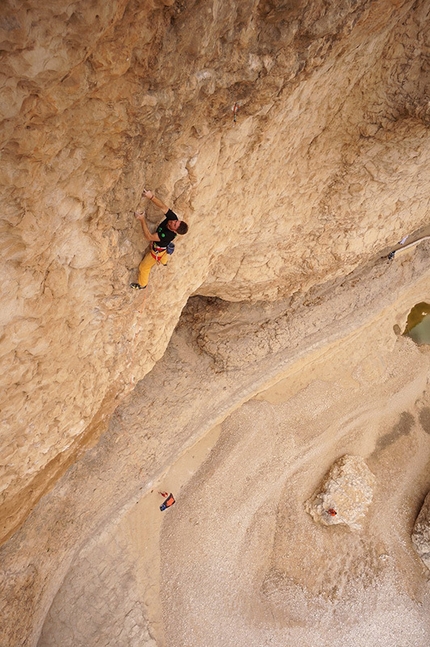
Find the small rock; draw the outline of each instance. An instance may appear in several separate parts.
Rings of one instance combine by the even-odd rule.
[[[363,458],[357,456],[345,455],[334,463],[325,477],[320,487],[305,504],[306,511],[312,516],[314,520],[325,525],[344,524],[355,529],[360,528],[359,520],[365,515],[373,497],[373,488],[375,484],[375,477],[368,467]]]

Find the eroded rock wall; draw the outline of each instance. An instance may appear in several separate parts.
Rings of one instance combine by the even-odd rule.
[[[330,376],[344,384],[345,406],[351,410],[351,393],[360,400],[368,398],[358,386],[363,382],[377,400],[375,415],[388,435],[383,442],[390,443],[388,419],[407,401],[409,406],[427,407],[428,354],[419,351],[411,339],[397,338],[392,326],[403,327],[411,307],[422,297],[428,298],[429,275],[428,250],[420,247],[412,257],[391,265],[384,259],[366,269],[359,280],[355,274],[332,286],[327,293],[309,294],[305,301],[250,305],[200,299],[191,300],[164,356],[117,410],[107,431],[98,444],[73,465],[49,493],[41,499],[19,531],[0,549],[0,584],[6,604],[2,612],[4,634],[11,645],[36,645],[47,613],[65,577],[81,570],[83,555],[91,554],[90,563],[98,563],[92,548],[104,539],[103,528],[112,536],[114,524],[155,485],[157,479],[181,454],[243,402],[283,377],[292,376],[292,389],[305,389],[299,400],[307,412],[305,427],[311,455],[322,456],[326,448],[323,440],[331,435],[325,426],[330,413],[320,420],[316,414],[325,401],[320,395],[316,403],[308,400],[305,384],[312,374],[314,361],[324,368],[326,357],[347,341],[346,347],[361,357],[359,370],[344,374],[340,362],[334,362]],[[349,413],[334,417],[332,423],[342,441],[342,450],[357,453],[361,443],[361,404],[357,416],[354,412],[357,446],[348,447]],[[300,502],[301,515],[308,517],[302,506],[337,455],[328,457],[320,475],[301,485],[307,490]],[[118,591],[117,584],[123,569],[113,567],[104,574],[111,590]],[[380,423],[366,418],[365,437],[377,437]],[[101,599],[91,599],[91,606],[104,608],[108,592],[94,582]],[[73,612],[69,614],[67,601],[61,605],[61,616],[67,615],[68,631],[74,627]],[[241,477],[253,491],[254,476],[241,466]],[[259,327],[263,336],[272,340],[272,345],[264,347],[254,335]],[[120,612],[115,615],[113,635],[118,635]],[[270,470],[264,470],[264,478],[274,487]],[[262,442],[257,461],[266,462]],[[211,345],[202,342],[202,330],[211,338]],[[297,405],[294,410],[301,425],[303,417]],[[256,328],[241,325],[251,317]],[[349,366],[348,350],[343,352],[343,362]],[[234,487],[230,487],[230,501],[236,497]],[[337,398],[337,388],[333,387],[330,398]],[[120,602],[126,614],[128,599]],[[88,630],[88,614],[81,621]],[[52,635],[48,627],[47,634],[56,641],[56,629]],[[405,392],[398,402],[396,396],[400,389]],[[369,336],[369,357],[364,341]],[[290,443],[286,427],[286,452]],[[58,615],[54,604],[50,618]],[[139,551],[145,556],[146,548],[141,544]],[[284,474],[283,462],[276,467]],[[386,402],[386,416],[380,402]],[[385,349],[379,357],[378,348]]]
[[[267,336],[277,337],[277,350],[249,352],[255,332],[239,327],[247,307],[195,299],[174,334],[163,359],[116,414],[106,435],[39,504],[38,516],[46,518],[37,554],[30,559],[38,566],[33,607],[35,625],[47,609],[56,584],[44,579],[56,561],[66,576],[46,618],[39,647],[88,647],[100,641],[104,645],[153,644],[146,636],[147,626],[158,645],[219,645],[220,637],[225,645],[261,645],[270,638],[275,645],[289,644],[293,636],[312,645],[345,644],[375,645],[390,632],[393,640],[411,647],[426,647],[429,599],[419,560],[412,549],[409,532],[429,482],[428,370],[430,357],[409,339],[394,334],[393,325],[402,323],[417,294],[429,293],[427,259],[423,254],[420,263],[393,266],[383,262],[364,276],[367,292],[353,277],[333,289],[325,302],[289,308],[289,319],[276,311],[280,304],[273,304],[271,330],[268,322],[269,306],[252,308],[255,323],[265,324]],[[366,458],[376,476],[375,497],[360,531],[351,532],[344,527],[318,528],[303,507],[333,461],[348,451]],[[212,359],[216,342],[214,334],[209,357],[195,340],[205,320],[217,323],[220,356],[225,355],[224,338],[235,339],[236,355],[246,355],[247,362],[220,370]],[[195,451],[194,441],[220,419],[224,419],[221,442],[200,473],[189,482]],[[190,451],[181,479],[164,474],[159,482],[155,476],[187,447]],[[160,490],[173,490],[178,502],[166,515],[159,512]],[[67,504],[67,527],[61,530],[55,522]],[[132,492],[137,495],[119,523],[121,503],[130,499]],[[258,390],[261,394],[227,416],[234,404],[249,399]],[[77,550],[84,534],[93,536],[81,552]],[[106,532],[89,533],[105,518]],[[23,527],[31,537],[36,514]],[[63,564],[75,537],[73,561]],[[23,572],[30,556],[20,555],[19,560]],[[268,383],[276,381],[269,395],[261,392]],[[164,410],[168,424],[160,425],[159,411]],[[291,330],[281,343],[280,328]],[[230,309],[230,327],[222,325]],[[339,313],[335,321],[328,319],[328,313]],[[283,389],[288,397],[279,404]],[[4,551],[8,564],[13,557]]]
[[[167,2],[73,2],[3,2],[0,12],[2,63],[1,197],[2,213],[2,340],[1,527],[3,540],[19,526],[37,500],[80,453],[98,439],[117,403],[162,355],[189,295],[196,293],[236,301],[277,300],[345,274],[425,222],[428,199],[426,184],[429,173],[428,120],[428,2],[402,2],[298,3],[281,7],[272,2],[220,3]],[[164,274],[155,270],[145,301],[127,288],[146,245],[132,215],[145,182],[192,225]],[[241,105],[235,124],[231,109],[236,100]],[[155,224],[160,214],[149,207],[149,220]]]

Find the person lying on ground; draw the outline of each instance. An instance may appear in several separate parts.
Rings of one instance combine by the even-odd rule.
[[[185,235],[188,230],[188,226],[184,221],[180,220],[176,214],[149,190],[144,190],[142,195],[154,203],[164,213],[165,218],[158,226],[155,233],[150,232],[143,213],[138,211],[135,214],[136,219],[140,221],[145,238],[151,243],[150,249],[141,262],[138,269],[138,279],[137,283],[131,283],[130,287],[137,290],[141,289],[145,289],[148,283],[150,271],[155,264],[161,263],[165,266],[168,260],[168,248],[178,234]]]

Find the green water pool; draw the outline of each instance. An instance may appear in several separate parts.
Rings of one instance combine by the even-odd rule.
[[[406,327],[403,334],[408,336],[413,339],[414,342],[420,345],[430,344],[430,303],[422,302],[413,307],[408,317]]]

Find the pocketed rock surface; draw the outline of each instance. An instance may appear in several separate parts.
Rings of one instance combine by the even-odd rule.
[[[244,528],[260,528],[252,494],[261,481],[261,506],[282,511],[281,493],[291,486],[303,536],[324,546],[324,535],[313,535],[303,506],[335,459],[346,453],[361,455],[379,480],[369,455],[373,446],[381,460],[406,442],[403,492],[381,516],[384,528],[397,518],[390,544],[395,565],[376,599],[382,622],[395,585],[409,637],[424,629],[419,603],[426,609],[423,576],[409,552],[412,521],[424,497],[427,426],[427,354],[399,336],[414,304],[428,301],[428,243],[419,244],[388,263],[387,255],[406,234],[409,241],[428,233],[429,122],[429,3],[425,0],[275,3],[270,0],[225,3],[163,0],[3,1],[0,7],[0,130],[1,282],[0,573],[2,638],[8,647],[43,644],[77,645],[192,644],[216,642],[215,619],[202,607],[202,616],[212,633],[202,635],[194,611],[212,591],[216,609],[227,618],[225,640],[237,633],[236,646],[295,640],[295,632],[277,634],[273,626],[292,616],[305,623],[305,594],[319,597],[319,586],[335,592],[339,572],[353,573],[339,588],[348,597],[354,578],[373,582],[376,559],[363,560],[366,574],[340,549],[342,568],[325,571],[291,553],[289,541],[301,544],[288,520],[269,516],[271,555],[265,543]],[[193,594],[193,573],[183,579],[169,560],[150,578],[145,554],[157,555],[150,539],[116,537],[115,525],[187,450],[260,392],[281,381],[287,371],[304,393],[289,428],[347,388],[350,407],[333,433],[345,438],[335,452],[316,419],[293,434],[298,453],[289,455],[290,435],[281,423],[284,454],[276,456],[271,437],[257,436],[236,462],[232,434],[232,470],[242,479],[237,493],[244,502],[242,531],[257,571],[246,572],[237,543],[224,562],[239,588],[216,572],[222,548],[240,521],[225,490],[214,508],[216,524],[202,507],[196,526],[213,553],[212,582],[201,579],[201,597]],[[150,188],[191,225],[166,268],[155,267],[145,294],[128,290],[146,246],[132,212],[145,208],[151,229],[162,214],[140,198],[143,187]],[[312,378],[314,362],[356,337],[362,352],[354,372],[339,359],[339,377],[321,400]],[[178,527],[164,528],[155,543],[189,573],[199,535],[188,545],[178,512]],[[356,447],[348,435],[363,412],[360,390],[370,380],[377,405],[364,434],[370,445]],[[362,547],[386,536],[368,514],[364,522]],[[242,613],[236,627],[230,614],[241,591],[251,591],[249,613]],[[319,460],[318,476],[306,468],[299,484],[294,475],[307,461],[308,444]],[[131,552],[115,575],[114,561],[129,548]],[[279,475],[276,492],[269,483],[271,471]],[[298,571],[305,563],[311,576],[305,582]],[[303,633],[302,639],[319,644],[320,636]],[[275,602],[259,607],[260,596]],[[397,623],[399,644],[407,644]],[[232,105],[240,105],[234,122]],[[143,559],[143,571],[132,567]],[[382,325],[379,338],[371,330]]]
[[[230,328],[220,325],[227,318],[228,304],[193,299],[163,358],[116,414],[101,442],[84,456],[39,504],[14,540],[2,547],[2,587],[15,610],[28,610],[9,630],[17,645],[24,635],[39,645],[126,645],[148,634],[159,644],[217,644],[222,616],[226,644],[237,645],[272,639],[282,644],[300,636],[316,646],[335,632],[337,639],[385,641],[388,632],[421,647],[428,641],[427,575],[409,539],[412,527],[429,486],[428,353],[392,330],[403,326],[412,305],[428,290],[428,256],[422,249],[412,262],[374,265],[357,281],[356,275],[332,288],[324,301],[315,294],[313,304],[251,306],[254,326],[259,320],[276,345],[264,355],[258,346],[252,359],[250,340],[239,324],[247,309],[231,303]],[[314,523],[303,507],[335,460],[346,453],[364,457],[376,480],[374,499],[359,534],[340,527],[325,528]],[[201,351],[199,329],[218,325],[220,355],[235,361],[248,348],[244,367],[222,370],[212,355]],[[195,477],[194,444],[224,419],[219,444]],[[159,491],[172,491],[178,502],[162,517]],[[168,466],[185,459],[180,477],[171,477]],[[225,337],[237,339],[225,356]],[[387,565],[387,580],[380,581],[380,564]],[[404,608],[403,625],[393,609]],[[258,605],[263,592],[270,605]],[[169,422],[160,425],[160,410]],[[338,313],[335,325],[327,313]],[[315,627],[314,616],[325,623]],[[315,616],[322,603],[324,614]]]
[[[171,461],[172,466],[149,483],[149,489],[124,516],[119,516],[77,553],[45,619],[38,647],[140,646],[238,647],[302,644],[318,647],[374,647],[391,644],[407,647],[426,647],[430,634],[430,594],[428,573],[412,546],[410,533],[430,483],[429,354],[418,349],[411,340],[393,335],[393,320],[405,304],[401,299],[332,344],[313,345],[313,351],[279,365],[274,382],[267,385],[270,368],[257,361],[259,377],[265,372],[266,386],[261,382],[258,395],[246,401],[224,418],[217,435],[194,444]],[[187,346],[193,336],[184,320],[158,369],[182,368],[170,377],[170,395],[153,401],[154,419],[145,423],[143,416],[148,395],[142,383],[135,398],[122,408],[108,433],[119,450],[109,463],[122,470],[124,446],[136,440],[148,446],[160,437],[172,446],[183,431],[182,388],[194,396],[191,385],[199,381],[201,415],[210,418],[217,393],[230,393],[247,383],[246,370],[215,372],[196,346]],[[362,458],[374,475],[373,499],[359,529],[316,524],[303,507],[338,457],[346,454]],[[160,406],[168,407],[176,393],[174,423],[161,429],[157,415]],[[170,510],[160,513],[161,491],[173,491],[177,502]],[[101,449],[87,465],[92,468],[104,457]],[[269,354],[272,370],[283,354]],[[203,428],[196,416],[186,424]],[[101,477],[95,475],[88,484],[90,491]],[[134,453],[135,468],[145,466]],[[416,289],[422,293],[429,274]]]
[[[22,523],[36,501],[87,448],[98,441],[118,403],[161,358],[189,295],[198,294],[239,302],[274,301],[306,293],[311,287],[344,276],[428,222],[429,146],[428,2],[422,0],[348,2],[343,5],[300,1],[288,6],[252,1],[222,4],[124,1],[65,2],[29,0],[17,6],[9,0],[0,7],[2,66],[0,171],[2,227],[1,391],[2,401],[0,529],[4,540]],[[146,246],[132,211],[145,207],[152,227],[161,213],[139,199],[144,186],[151,188],[191,224],[190,234],[180,240],[169,267],[153,273],[148,293],[137,295],[128,288]],[[236,101],[241,106],[235,123],[231,109]]]

